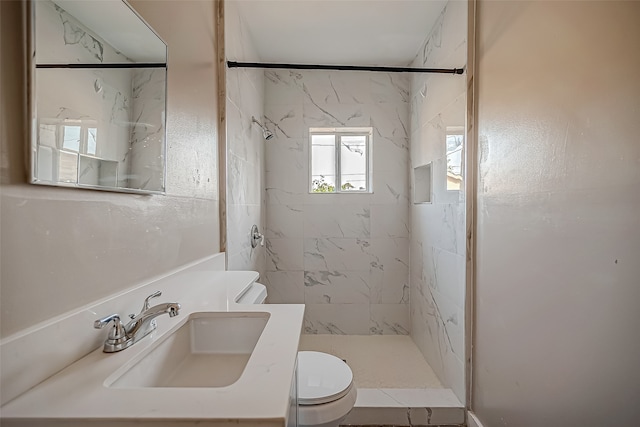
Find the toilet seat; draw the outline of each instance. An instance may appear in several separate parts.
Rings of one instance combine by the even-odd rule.
[[[354,406],[357,398],[357,389],[353,384],[353,374],[347,363],[332,355],[320,352],[306,351],[299,351],[298,356],[298,426],[303,427],[338,427],[340,423],[348,414]]]
[[[311,351],[300,351],[298,354],[298,405],[317,405],[324,404],[338,400],[348,394],[353,386],[353,375],[351,370],[347,364],[342,360],[332,355],[324,353]]]

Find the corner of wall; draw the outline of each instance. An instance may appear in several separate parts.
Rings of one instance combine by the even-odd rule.
[[[469,411],[467,411],[467,426],[470,427],[484,427],[484,426],[473,412]]]
[[[449,158],[447,140],[455,129],[467,131],[467,74],[453,76],[431,75],[416,75],[412,77],[411,94],[411,168],[430,164],[432,171],[432,192],[431,203],[411,204],[411,319],[412,335],[417,345],[444,385],[452,389],[461,402],[466,402],[465,280],[467,255],[466,229],[468,202],[468,172],[463,168],[462,183],[457,191],[449,182]],[[462,68],[467,62],[468,12],[466,2],[450,1],[446,5],[433,27],[413,65],[417,66]],[[463,146],[466,158],[467,139],[465,134]]]
[[[226,158],[226,247],[228,254],[228,269],[233,270],[252,270],[264,275],[266,256],[266,248],[261,246],[251,247],[249,234],[253,224],[257,225],[261,233],[265,233],[266,219],[264,207],[264,164],[265,142],[261,134],[252,122],[252,116],[261,121],[264,114],[264,74],[261,70],[234,68],[225,70],[225,89],[226,150],[224,154]],[[235,2],[227,2],[225,8],[225,60],[230,59],[244,61],[255,61],[259,59],[249,33]]]

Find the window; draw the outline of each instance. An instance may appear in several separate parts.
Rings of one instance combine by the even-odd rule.
[[[86,119],[77,120],[71,119],[39,119],[39,146],[45,146],[53,148],[58,154],[55,159],[51,158],[52,168],[57,174],[57,178],[53,177],[53,172],[45,167],[44,172],[51,181],[68,182],[74,183],[78,181],[78,166],[79,156],[85,155],[94,156],[98,155],[98,129],[96,120]],[[38,152],[48,159],[52,156],[47,157],[46,150],[40,150]]]
[[[371,148],[372,128],[311,128],[310,133],[310,193],[371,193]]]
[[[461,190],[463,176],[462,175],[463,145],[464,141],[464,127],[447,127],[446,132],[447,179],[447,190],[452,191],[457,191]]]

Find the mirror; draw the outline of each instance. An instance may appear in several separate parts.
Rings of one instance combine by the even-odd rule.
[[[32,0],[32,118],[31,183],[141,193],[163,193],[165,186],[165,139],[167,46],[124,0]]]

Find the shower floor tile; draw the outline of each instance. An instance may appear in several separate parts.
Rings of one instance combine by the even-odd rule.
[[[460,426],[464,425],[465,415],[464,407],[450,389],[444,388],[412,340],[409,336],[385,335],[362,336],[358,335],[305,335],[301,335],[300,350],[322,351],[347,360],[354,374],[354,381],[358,389],[358,395],[354,408],[341,425],[346,426]]]
[[[354,381],[358,389],[365,388],[403,389],[444,388],[437,377],[409,336],[387,335],[320,335],[302,334],[300,344],[300,350],[306,350],[319,351],[331,354],[347,361],[354,374]]]

